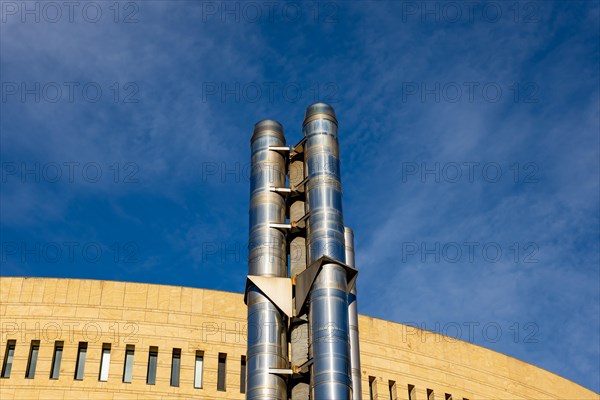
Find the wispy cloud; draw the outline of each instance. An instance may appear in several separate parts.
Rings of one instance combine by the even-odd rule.
[[[355,227],[361,312],[397,321],[424,323],[429,328],[454,322],[499,323],[505,335],[496,343],[478,334],[473,341],[551,370],[599,391],[599,194],[598,3],[539,2],[517,14],[506,3],[494,2],[504,13],[497,19],[482,14],[481,6],[455,20],[440,12],[430,16],[401,2],[349,2],[316,11],[303,2],[299,19],[278,13],[258,21],[206,9],[205,2],[138,2],[137,23],[115,23],[110,13],[100,22],[23,23],[12,17],[1,24],[3,96],[9,83],[29,85],[55,83],[63,89],[63,98],[54,104],[40,88],[41,101],[19,91],[2,102],[2,143],[3,175],[1,201],[3,239],[25,244],[74,241],[99,243],[108,252],[134,242],[137,262],[63,263],[58,270],[43,262],[12,257],[2,265],[2,274],[48,275],[57,270],[66,275],[190,285],[242,291],[246,267],[243,250],[247,237],[248,181],[244,169],[249,160],[248,143],[253,123],[264,117],[282,120],[290,143],[299,140],[303,108],[314,100],[332,101],[339,115],[346,223]],[[480,251],[484,245],[501,246],[502,258],[493,262]],[[42,170],[55,162],[64,176],[55,184]],[[98,181],[81,172],[86,163],[96,163],[103,175]],[[97,103],[80,91],[86,83],[103,90]],[[455,263],[440,249],[458,244],[463,254]],[[78,162],[75,178],[66,180],[67,162]],[[472,262],[463,243],[479,243]],[[74,100],[68,101],[67,83],[78,82]],[[535,327],[537,343],[523,340]],[[457,182],[449,175],[458,166],[462,175]],[[22,174],[23,163],[34,172]]]

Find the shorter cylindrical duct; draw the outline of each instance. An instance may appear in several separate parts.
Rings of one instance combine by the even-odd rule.
[[[362,391],[361,374],[359,341],[358,316],[356,290],[356,285],[351,290],[348,299],[348,307],[350,346],[350,358],[353,396],[353,400],[362,400]],[[354,234],[351,228],[345,227],[346,264],[351,267],[355,268]]]
[[[286,161],[283,155],[269,148],[285,146],[285,139],[282,126],[277,121],[265,120],[257,123],[251,141],[251,175],[248,274],[265,277],[287,277],[287,255],[285,234],[270,224],[285,224],[286,214],[286,205],[284,199],[278,193],[271,191],[271,187],[285,187],[286,177]],[[262,399],[287,400],[287,387],[286,380],[283,376],[270,372],[270,369],[289,369],[288,357],[287,318],[256,285],[249,283],[246,296],[248,310],[247,359],[248,364],[247,399]]]

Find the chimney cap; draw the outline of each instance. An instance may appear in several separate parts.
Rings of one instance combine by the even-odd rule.
[[[285,139],[283,127],[278,121],[269,119],[268,119],[258,121],[255,125],[251,141],[252,142],[258,138],[267,135],[274,136],[278,137],[285,145]]]
[[[320,118],[327,119],[331,121],[337,125],[338,123],[335,112],[332,106],[326,103],[321,102],[317,102],[307,107],[303,124],[303,126],[312,121]]]

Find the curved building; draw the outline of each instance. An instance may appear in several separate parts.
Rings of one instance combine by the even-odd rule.
[[[244,399],[246,386],[247,311],[242,294],[192,288],[124,282],[67,279],[0,277],[0,358],[2,365],[0,384],[0,399],[191,399]],[[359,319],[362,390],[362,399],[446,400],[481,399],[600,399],[598,394],[552,373],[529,364],[481,347],[408,326],[360,315]]]

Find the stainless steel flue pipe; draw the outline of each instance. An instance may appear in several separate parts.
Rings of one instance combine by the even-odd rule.
[[[350,358],[353,395],[352,400],[362,400],[362,391],[361,376],[360,357],[358,319],[357,298],[356,285],[351,289],[348,300],[350,347]],[[345,227],[346,264],[351,267],[355,268],[354,235],[352,229]]]
[[[272,120],[264,120],[256,123],[251,141],[251,179],[248,271],[251,276],[288,278],[286,238],[285,233],[271,225],[286,223],[286,208],[285,199],[278,193],[271,191],[271,187],[286,187],[286,159],[281,153],[270,148],[285,146],[283,127],[277,122]],[[249,283],[246,290],[246,300],[248,308],[247,387],[247,399],[268,399],[287,400],[287,386],[286,377],[269,372],[273,369],[284,369],[289,368],[288,356],[287,317],[255,284]]]
[[[247,399],[300,400],[361,400],[361,393],[356,294],[353,287],[357,272],[354,266],[354,248],[352,231],[344,227],[337,119],[332,107],[321,102],[308,106],[303,123],[303,139],[295,146],[287,147],[282,127],[277,121],[267,120],[257,122],[251,141],[252,159],[250,201],[250,229],[248,271],[245,300],[248,307]],[[295,341],[291,343],[288,331],[295,335]]]
[[[307,221],[307,238],[308,266],[325,255],[341,263],[345,263],[345,245],[342,203],[342,191],[337,131],[338,125],[336,116],[332,107],[324,103],[317,103],[308,107],[303,124],[303,132],[305,137],[304,154],[307,177],[306,190],[306,206],[309,213]],[[350,358],[347,283],[346,270],[340,265],[332,263],[324,265],[315,280],[310,294],[309,313],[310,351],[313,361],[311,368],[311,398],[315,400],[328,399],[350,399],[352,395],[352,387],[350,373]]]

